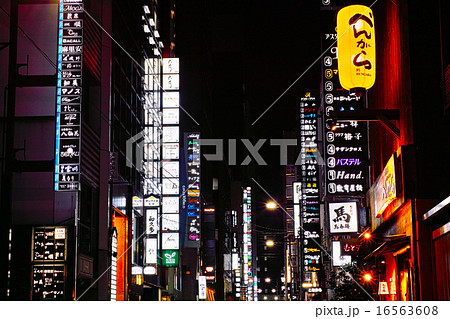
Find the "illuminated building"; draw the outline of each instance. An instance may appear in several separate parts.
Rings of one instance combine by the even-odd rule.
[[[149,84],[161,83],[160,79],[164,57],[173,57],[173,36],[161,33],[168,42],[163,44],[158,31],[160,21],[156,1],[105,1],[100,4],[96,1],[85,0],[37,1],[13,1],[2,11],[2,21],[10,21],[10,30],[2,29],[2,39],[10,38],[10,45],[2,51],[10,53],[1,57],[4,66],[9,64],[2,75],[2,87],[8,86],[7,124],[4,128],[8,143],[2,156],[8,156],[2,171],[2,193],[1,201],[7,222],[1,225],[1,299],[24,300],[30,299],[133,300],[143,299],[157,300],[161,294],[174,299],[179,281],[169,277],[177,272],[146,267],[146,257],[152,254],[145,250],[146,227],[154,225],[147,222],[144,207],[149,201],[149,193],[159,197],[161,186],[161,168],[158,157],[149,160],[145,127],[151,127],[158,137],[159,111],[161,107],[161,87],[150,88]],[[173,15],[167,7],[167,16],[163,21],[173,28]],[[11,235],[11,257],[8,261],[8,243]],[[58,250],[52,251],[51,247],[65,247],[64,255]],[[168,283],[172,291],[163,291]],[[148,93],[151,89],[154,98],[150,99]],[[43,286],[45,280],[53,284]]]
[[[376,43],[377,79],[366,95],[368,109],[352,116],[350,112],[340,116],[336,109],[333,115],[338,121],[353,120],[359,123],[369,123],[370,178],[365,199],[358,211],[369,214],[361,216],[358,233],[361,237],[352,243],[350,237],[340,242],[341,249],[361,245],[358,253],[346,254],[367,267],[376,267],[377,271],[372,277],[377,287],[373,294],[377,300],[449,300],[450,292],[445,275],[449,272],[448,254],[449,218],[444,216],[448,209],[447,199],[450,192],[448,181],[450,171],[447,163],[450,158],[448,145],[450,137],[448,129],[449,89],[449,23],[444,17],[449,8],[447,1],[428,1],[425,13],[417,14],[421,6],[410,1],[379,2],[372,7],[375,21]],[[350,5],[352,1],[339,1],[330,1],[330,7]],[[363,239],[364,232],[371,232],[371,238]],[[371,1],[361,1],[357,4],[371,5]]]

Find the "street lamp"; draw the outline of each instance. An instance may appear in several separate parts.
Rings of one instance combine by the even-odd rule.
[[[266,279],[265,277],[265,282],[268,283],[272,282],[271,281],[271,278],[267,277]]]
[[[291,287],[291,260],[290,262],[291,254],[291,237],[289,234],[284,237],[284,242],[285,248],[283,253],[285,258],[284,257],[285,269],[285,300],[288,300],[288,283]],[[266,202],[266,208],[273,210],[279,208],[288,216],[294,221],[294,217],[289,214],[279,203],[274,200]],[[266,246],[271,247],[275,246],[273,240],[269,240],[266,242]]]
[[[271,209],[272,209],[272,210],[277,208],[278,206],[274,201],[270,201],[266,203],[266,208]]]
[[[270,239],[266,241],[266,246],[271,247],[273,247],[275,244],[273,240]]]
[[[372,275],[369,273],[365,273],[363,276],[363,277],[366,282],[370,282],[372,279]]]

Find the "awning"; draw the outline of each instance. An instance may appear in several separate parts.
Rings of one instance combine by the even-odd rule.
[[[380,245],[364,258],[364,260],[367,260],[373,257],[375,257],[382,254],[391,253],[399,250],[410,244],[410,237],[405,235],[399,235],[401,236],[397,236],[394,238],[390,238],[386,241]]]

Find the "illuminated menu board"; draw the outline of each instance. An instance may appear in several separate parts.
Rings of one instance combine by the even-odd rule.
[[[339,122],[335,124],[331,116],[333,112],[340,112],[344,111],[349,112],[362,109],[364,107],[363,98],[349,93],[349,92],[341,87],[339,80],[338,69],[337,48],[334,15],[329,14],[327,20],[330,20],[329,32],[323,33],[322,38],[323,47],[329,48],[323,56],[322,64],[323,100],[325,128],[325,134],[324,138],[325,146],[326,176],[326,186],[325,191],[328,196],[351,195],[358,195],[363,194],[367,191],[368,175],[368,164],[367,124],[364,122]]]
[[[33,230],[33,251],[32,262],[64,262],[66,259],[66,227],[34,227]]]
[[[60,0],[59,8],[57,70],[56,123],[55,160],[55,168],[54,191],[76,191],[80,189],[80,165],[81,131],[82,75],[83,35],[83,22],[82,18],[84,7],[82,0]]]
[[[67,252],[66,250],[67,244],[67,227],[48,227],[34,227],[32,238],[32,300],[63,300],[65,297],[65,264]]]
[[[302,263],[304,272],[312,272],[319,271],[322,265],[320,244],[321,240],[319,194],[319,163],[321,156],[318,150],[318,125],[317,121],[318,99],[309,92],[300,100],[300,116],[301,162],[301,175],[299,183],[294,183],[294,214],[299,215],[301,227],[300,233],[302,240],[302,254],[303,258]]]
[[[200,144],[199,146],[200,133],[196,132],[194,133],[185,133],[184,138],[184,143],[186,150],[186,155],[187,177],[188,189],[186,206],[187,214],[187,238],[186,247],[200,247],[200,213],[201,209],[200,192]]]
[[[32,300],[36,301],[43,300],[64,300],[65,280],[65,264],[41,264],[39,265],[33,265],[32,270],[33,289],[32,292]]]

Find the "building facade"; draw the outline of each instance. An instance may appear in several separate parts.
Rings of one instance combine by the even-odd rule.
[[[162,218],[163,173],[162,162],[163,126],[174,126],[175,104],[167,116],[162,115],[164,71],[172,77],[174,73],[164,68],[163,57],[173,57],[174,41],[174,3],[169,3],[164,14],[154,1],[94,1],[62,0],[58,3],[54,1],[2,1],[4,20],[10,24],[2,27],[2,41],[9,43],[2,51],[2,64],[10,66],[2,78],[2,87],[8,87],[7,102],[2,118],[4,137],[2,160],[2,192],[1,201],[6,221],[1,230],[1,293],[2,299],[19,300],[156,300],[176,298],[179,285],[178,264],[164,264],[162,251],[157,251],[154,265],[147,259],[153,246],[147,244],[155,231],[159,240],[163,226],[174,233],[178,225],[149,220],[156,202],[151,197],[157,198],[157,219]],[[167,25],[164,45],[158,30],[160,24]]]

